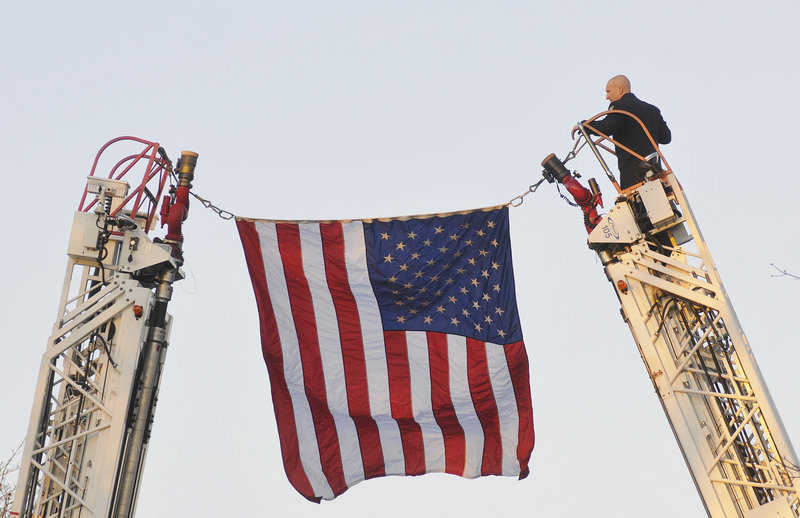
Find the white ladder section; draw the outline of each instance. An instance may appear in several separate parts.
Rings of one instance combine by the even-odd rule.
[[[800,474],[796,455],[685,196],[672,172],[623,195],[589,235],[589,247],[598,252],[621,303],[623,318],[628,324],[709,516],[755,518],[800,515],[797,480]]]
[[[68,263],[57,320],[42,359],[11,517],[46,517],[95,518],[111,516],[116,507],[123,506],[125,516],[132,516],[171,323],[170,315],[162,316],[164,335],[153,341],[152,316],[159,303],[158,289],[165,281],[179,280],[178,265],[170,246],[153,242],[142,229],[143,221],[137,217],[135,229],[131,219],[109,217],[108,207],[121,203],[127,194],[127,183],[114,180],[90,177],[90,191],[98,196],[95,212],[75,212],[68,252]],[[158,355],[151,388],[144,387],[142,369],[149,347]],[[142,413],[149,427],[140,447],[132,451],[130,447],[133,425]],[[132,464],[135,471],[126,503],[120,502],[122,469]],[[142,398],[142,389],[150,390],[152,397]],[[138,458],[132,460],[125,457],[131,450]]]

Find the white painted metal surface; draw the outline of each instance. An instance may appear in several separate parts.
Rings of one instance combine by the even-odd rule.
[[[124,182],[92,177],[89,190],[98,196],[95,212],[76,211],[68,249],[68,263],[56,322],[42,359],[20,471],[12,516],[104,518],[111,515],[119,490],[120,473],[135,416],[143,411],[151,418],[154,404],[141,405],[141,364],[151,325],[151,313],[156,305],[155,278],[163,271],[177,272],[178,265],[169,245],[154,243],[140,227],[131,228],[130,220],[110,217],[108,211],[119,206],[127,194]],[[158,343],[159,355],[155,385],[152,389],[157,391],[172,317],[166,315],[165,333]]]
[[[600,254],[646,367],[708,513],[712,517],[755,517],[800,515],[798,495],[798,460],[728,296],[682,189],[671,172],[660,179],[646,183],[622,197],[590,234],[589,246]]]

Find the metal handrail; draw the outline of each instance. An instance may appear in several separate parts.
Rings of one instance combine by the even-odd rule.
[[[662,173],[656,176],[657,178],[673,172],[666,159],[644,123],[635,115],[629,111],[611,109],[601,112],[586,120],[578,123],[573,129],[571,135],[575,139],[575,134],[579,131],[605,171],[618,193],[628,192],[640,186],[643,182],[635,184],[625,189],[620,187],[609,167],[598,150],[598,146],[616,156],[616,152],[602,143],[605,141],[611,142],[617,147],[626,151],[640,160],[645,160],[645,158],[631,149],[593,127],[590,123],[601,117],[610,114],[619,114],[630,117],[639,124],[661,160],[663,164]],[[579,151],[580,136],[577,141],[569,158],[574,157]],[[598,136],[598,140],[593,140],[587,129]]]
[[[145,234],[149,231],[157,209],[157,204],[164,190],[168,178],[173,172],[171,163],[158,143],[130,136],[123,136],[111,140],[101,147],[96,156],[89,175],[91,177],[95,175],[100,157],[110,145],[123,141],[131,141],[146,145],[138,154],[129,155],[115,164],[108,173],[108,178],[120,180],[143,158],[147,161],[142,179],[139,185],[134,188],[110,216],[114,216],[133,199],[133,204],[130,210],[131,216],[135,217],[142,205],[149,199],[150,204],[146,211]],[[84,212],[88,211],[96,204],[97,200],[87,201],[88,187],[88,181],[79,205],[79,210]],[[147,188],[147,184],[157,176],[157,187],[154,195]],[[117,171],[124,165],[121,172]]]

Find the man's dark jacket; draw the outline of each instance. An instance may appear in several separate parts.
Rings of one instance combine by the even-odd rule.
[[[656,151],[639,124],[629,116],[621,114],[609,114],[601,120],[594,121],[589,124],[600,132],[611,136],[618,142],[644,157]],[[609,109],[627,111],[638,117],[645,125],[657,144],[668,144],[671,140],[671,132],[657,107],[640,100],[632,93],[627,93],[609,105]],[[620,186],[624,189],[642,181],[646,170],[640,167],[641,161],[626,151],[616,146],[616,150],[620,175]]]

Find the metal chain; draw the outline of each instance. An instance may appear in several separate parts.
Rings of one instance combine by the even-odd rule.
[[[222,209],[216,206],[210,201],[203,198],[195,193],[190,191],[190,194],[196,198],[204,207],[210,209],[214,212],[221,218],[225,220],[229,220],[237,217],[229,211]],[[524,201],[524,197],[535,192],[538,188],[545,180],[544,177],[536,183],[529,186],[527,191],[511,199],[507,204],[513,207],[519,207]]]
[[[221,209],[213,204],[209,201],[194,193],[190,191],[190,194],[196,198],[204,207],[210,209],[214,212],[221,218],[225,220],[229,220],[237,217],[232,213],[226,210]]]
[[[536,183],[530,186],[527,191],[511,199],[508,204],[513,207],[517,207],[521,205],[524,201],[524,197],[529,194],[535,192],[538,188],[545,180],[544,177]]]

